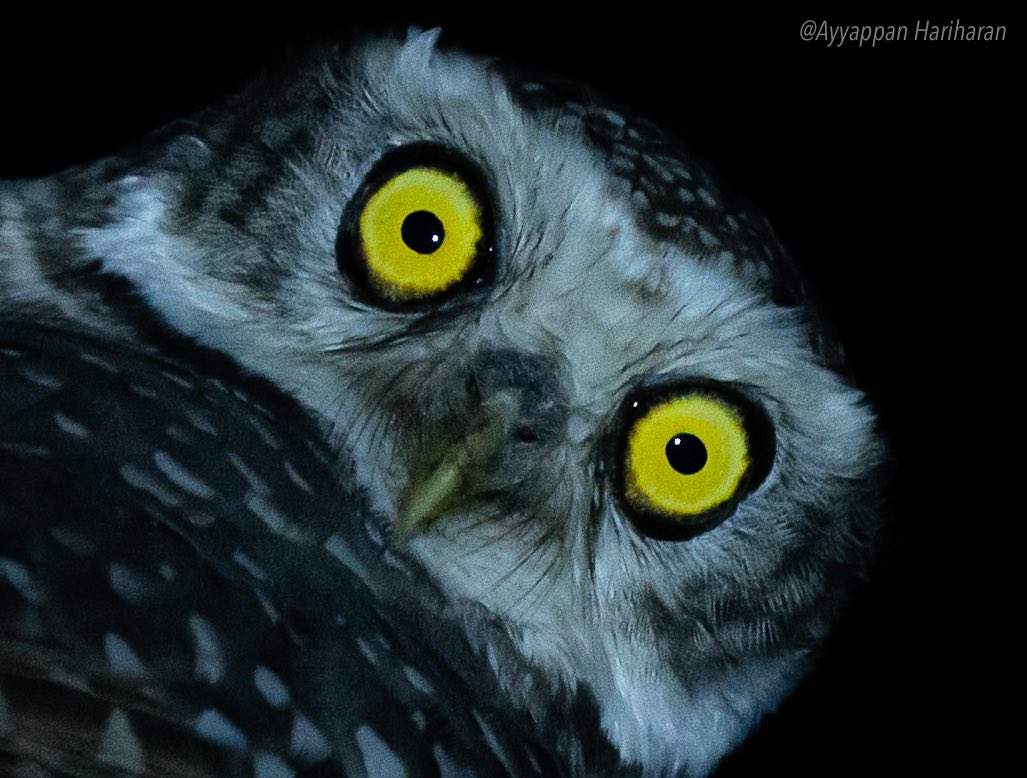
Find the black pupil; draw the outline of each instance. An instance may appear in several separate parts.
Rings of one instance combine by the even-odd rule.
[[[703,468],[707,461],[707,450],[701,440],[696,436],[686,433],[679,433],[668,442],[666,448],[666,454],[668,462],[677,472],[687,475],[695,474]]]
[[[401,229],[402,238],[405,244],[414,251],[423,254],[430,254],[436,251],[442,244],[445,234],[442,222],[433,213],[423,210],[410,213],[404,220]]]

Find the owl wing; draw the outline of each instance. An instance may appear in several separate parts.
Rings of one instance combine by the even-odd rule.
[[[587,709],[580,717],[599,744],[591,750],[577,735],[541,742],[534,722],[504,706],[493,677],[412,562],[398,558],[382,543],[383,523],[344,480],[314,421],[294,401],[216,355],[149,344],[127,345],[66,327],[8,318],[0,323],[0,722],[0,766],[6,771],[25,764],[62,774],[249,775],[560,774],[577,760],[609,767],[617,762]]]

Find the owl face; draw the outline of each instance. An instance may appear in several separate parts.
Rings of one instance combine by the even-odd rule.
[[[282,82],[262,84],[172,135],[150,167],[112,183],[122,220],[84,232],[83,243],[109,270],[131,278],[170,325],[278,383],[318,415],[339,453],[340,467],[360,484],[391,528],[394,551],[414,557],[468,620],[498,620],[554,684],[587,689],[599,703],[603,726],[626,760],[702,774],[793,686],[850,584],[875,527],[880,447],[864,396],[839,375],[814,312],[800,296],[781,301],[791,270],[764,223],[736,206],[701,162],[669,147],[653,128],[597,105],[555,102],[551,94],[492,63],[436,49],[434,33],[321,55]],[[514,699],[521,693],[516,672],[496,666]]]

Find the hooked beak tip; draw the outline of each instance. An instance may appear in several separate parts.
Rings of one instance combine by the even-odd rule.
[[[431,471],[419,477],[413,477],[402,498],[393,527],[393,535],[399,542],[408,542],[431,531],[443,517],[458,511],[462,502],[461,491],[465,489],[473,471],[489,461],[502,445],[512,427],[516,412],[516,404],[513,397],[499,395],[484,411],[483,418],[466,433],[443,450],[438,462]]]

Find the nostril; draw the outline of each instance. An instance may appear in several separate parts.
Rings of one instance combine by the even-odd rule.
[[[534,430],[529,427],[523,426],[516,429],[514,435],[519,442],[528,443],[532,443],[537,442],[538,437]]]
[[[560,378],[564,370],[556,360],[530,353],[509,349],[487,349],[478,353],[461,375],[467,394],[462,396],[471,410],[483,410],[502,421],[502,435],[505,441],[524,454],[534,451],[540,446],[549,444],[565,428],[567,413],[567,397]]]

